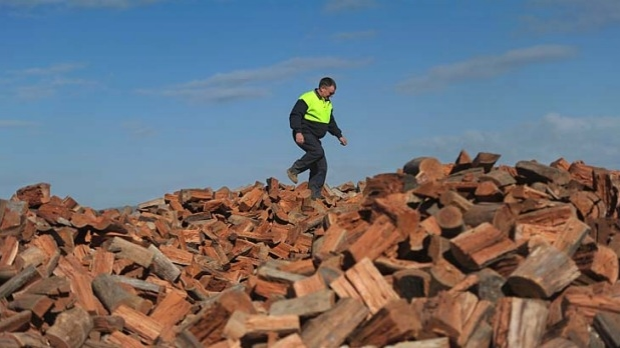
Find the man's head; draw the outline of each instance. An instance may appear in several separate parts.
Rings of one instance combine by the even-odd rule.
[[[320,80],[318,90],[319,95],[323,98],[328,99],[335,94],[336,88],[336,84],[334,80],[329,77],[325,77]]]

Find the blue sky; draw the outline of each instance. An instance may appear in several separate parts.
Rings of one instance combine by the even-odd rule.
[[[179,189],[193,187],[236,188],[275,177],[289,184],[284,171],[302,152],[293,144],[287,117],[298,95],[315,87],[322,76],[333,76],[339,87],[333,100],[335,116],[350,144],[344,148],[329,134],[324,140],[329,168],[327,183],[332,186],[395,170],[415,156],[435,156],[443,162],[452,162],[463,148],[473,156],[480,151],[501,153],[500,164],[514,165],[518,160],[535,159],[546,164],[560,157],[612,169],[620,169],[620,70],[620,0],[534,0],[512,1],[470,0],[329,0],[325,1],[175,0],[0,0],[0,197],[9,198],[20,186],[49,181],[56,196],[70,195],[84,205],[100,208],[139,203]]]

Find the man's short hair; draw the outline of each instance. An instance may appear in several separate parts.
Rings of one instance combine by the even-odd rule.
[[[333,86],[335,89],[336,87],[336,83],[332,78],[328,77],[324,77],[320,80],[319,84],[319,88]]]

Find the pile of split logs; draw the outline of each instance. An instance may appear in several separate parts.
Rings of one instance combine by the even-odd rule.
[[[381,173],[360,182],[324,188],[325,199],[312,202],[306,182],[294,187],[272,178],[238,189],[183,189],[132,208],[97,210],[79,205],[73,198],[51,196],[49,183],[39,183],[18,189],[14,196],[0,201],[0,347],[354,347],[446,348],[451,347],[620,347],[620,285],[618,281],[620,246],[620,172],[560,159],[547,165],[534,161],[520,161],[513,166],[497,165],[499,154],[478,153],[473,159],[463,150],[453,163],[444,164],[432,157],[416,157],[392,173]]]

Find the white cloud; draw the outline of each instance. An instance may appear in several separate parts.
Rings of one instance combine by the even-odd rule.
[[[530,160],[534,159],[542,163],[550,163],[559,158],[564,158],[570,162],[582,159],[585,163],[619,170],[618,161],[620,154],[620,138],[616,136],[620,131],[620,117],[577,117],[561,115],[556,113],[550,113],[535,122],[522,124],[511,128],[494,132],[466,131],[459,135],[451,136],[440,136],[417,139],[412,142],[401,147],[400,150],[409,152],[414,148],[416,153],[421,153],[439,158],[444,162],[448,163],[453,161],[461,149],[468,151],[472,157],[478,152],[489,152],[501,154],[500,162],[513,166],[518,160]]]
[[[135,137],[142,138],[153,136],[157,133],[155,129],[148,124],[142,121],[136,120],[132,120],[130,121],[126,121],[121,124],[121,127],[131,135]]]
[[[377,34],[378,33],[374,30],[366,30],[362,31],[340,32],[332,35],[332,39],[339,41],[348,40],[352,40],[367,39],[374,38]]]
[[[357,10],[365,9],[370,8],[377,6],[377,0],[327,0],[323,9],[328,12],[339,12]]]
[[[85,67],[85,64],[69,63],[63,64],[57,64],[45,67],[37,67],[27,68],[20,70],[14,70],[8,71],[8,74],[14,75],[27,76],[38,76],[55,75],[59,75],[81,69]]]
[[[70,74],[85,67],[85,64],[77,63],[64,63],[41,67],[33,67],[14,70],[10,70],[5,73],[6,78],[0,78],[0,96],[4,96],[13,97],[18,99],[33,100],[51,97],[55,95],[60,91],[73,86],[79,86],[83,87],[92,86],[98,86],[97,82],[81,78],[71,77]]]
[[[425,74],[412,77],[401,82],[397,85],[397,89],[403,92],[419,93],[442,89],[450,85],[469,80],[487,79],[530,65],[566,59],[573,56],[577,51],[574,47],[562,45],[538,45],[509,51],[502,54],[493,56],[482,56],[459,62],[445,65],[439,65],[431,68]]]
[[[152,4],[164,0],[0,0],[0,7],[5,6],[19,8],[30,8],[48,6],[59,6],[85,8],[126,8],[136,6]]]
[[[541,33],[548,32],[565,32],[582,31],[600,28],[610,25],[620,23],[620,1],[616,0],[530,0],[529,3],[538,13],[534,14],[530,14],[522,18],[524,24],[528,30]]]
[[[312,57],[301,58],[297,57],[268,66],[250,69],[242,69],[224,73],[217,73],[205,79],[191,81],[159,89],[139,89],[138,93],[171,97],[176,97],[193,101],[216,102],[256,98],[267,96],[271,93],[268,83],[282,81],[304,73],[319,70],[353,68],[368,64],[371,60],[350,60],[332,57]]]
[[[0,129],[3,128],[26,128],[37,127],[41,125],[37,122],[20,120],[11,119],[0,119]]]

